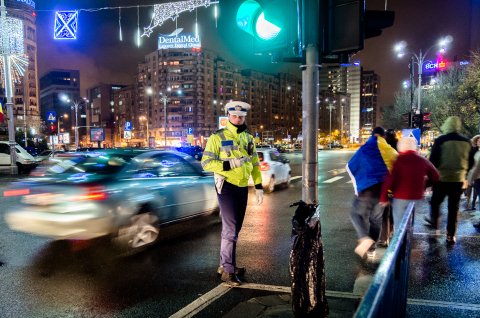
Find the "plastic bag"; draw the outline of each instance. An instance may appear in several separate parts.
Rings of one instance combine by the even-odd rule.
[[[292,306],[295,317],[327,317],[329,312],[328,305],[325,293],[326,285],[323,246],[321,236],[320,213],[318,207],[314,205],[309,205],[302,201],[299,201],[291,206],[298,206],[292,221],[292,246],[289,263],[289,269],[291,281],[291,290]]]

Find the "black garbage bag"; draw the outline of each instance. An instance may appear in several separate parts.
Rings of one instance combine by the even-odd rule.
[[[326,289],[325,268],[323,249],[323,245],[321,236],[320,213],[316,205],[308,204],[302,201],[292,204],[292,206],[298,206],[292,220],[292,246],[289,263],[289,269],[291,281],[291,297],[294,316],[298,318],[319,317],[328,317],[329,310],[325,293]]]

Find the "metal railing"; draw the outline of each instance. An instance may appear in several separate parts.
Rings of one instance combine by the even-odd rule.
[[[405,317],[406,313],[408,282],[410,257],[411,245],[413,233],[414,203],[410,203],[406,208],[404,216],[389,245],[368,289],[354,315],[355,318],[392,317]]]

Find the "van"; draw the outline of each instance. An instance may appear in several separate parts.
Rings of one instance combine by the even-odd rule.
[[[23,148],[19,144],[15,144],[16,152],[16,162],[18,169],[19,174],[23,172],[28,172],[37,166],[37,162],[33,156],[31,155]],[[10,166],[11,162],[9,141],[0,141],[0,167]]]

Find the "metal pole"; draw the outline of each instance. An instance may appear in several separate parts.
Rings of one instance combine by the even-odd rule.
[[[16,146],[15,135],[14,123],[13,108],[13,89],[11,69],[11,65],[9,57],[6,53],[3,57],[4,66],[5,82],[6,102],[8,118],[8,128],[10,151],[11,162],[10,169],[10,174],[18,174],[18,169],[16,163],[16,151],[15,144]]]
[[[421,94],[422,86],[421,82],[422,76],[422,72],[424,56],[422,56],[422,52],[420,49],[420,52],[419,57],[417,61],[418,67],[418,103],[416,113],[419,114],[421,113]]]
[[[165,94],[162,98],[163,98],[164,106],[164,145],[166,148],[167,144],[167,98]]]
[[[28,147],[27,138],[28,137],[27,134],[27,124],[26,120],[27,112],[25,104],[25,102],[23,103],[24,109],[24,140],[25,148]]]
[[[146,127],[147,143],[147,147],[150,148],[149,141],[149,129],[148,118],[146,118]]]
[[[341,127],[340,142],[341,146],[343,143],[344,127],[343,129],[344,121],[343,117],[344,115],[344,104],[342,100],[341,105]]]
[[[331,150],[332,146],[332,132],[331,127],[332,111],[332,105],[329,105],[329,147]]]
[[[78,142],[79,144],[78,135],[78,104],[79,104],[78,102],[74,102],[75,112],[75,132],[75,148],[78,149]]]
[[[412,54],[410,61],[410,108],[410,114],[409,127],[412,128],[413,126],[413,122],[414,102],[414,57]]]
[[[318,85],[319,79],[318,48],[314,45],[309,45],[306,49],[306,63],[303,67],[302,76],[303,88],[302,137],[303,135],[302,148],[303,155],[302,170],[303,179],[302,186],[302,200],[308,204],[318,204],[318,171],[317,167],[318,159],[317,143],[318,123],[318,106],[317,108],[319,90]]]

